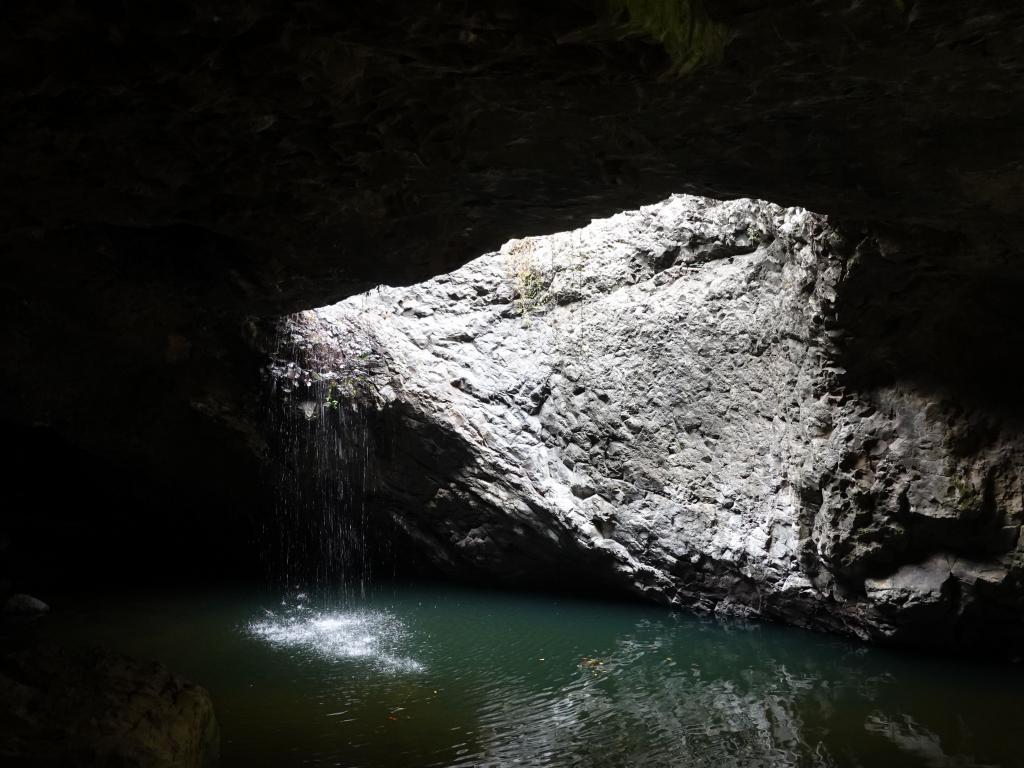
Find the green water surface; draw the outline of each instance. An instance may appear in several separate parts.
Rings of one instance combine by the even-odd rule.
[[[357,602],[272,597],[251,593],[109,599],[54,614],[51,631],[66,640],[101,642],[137,656],[155,658],[210,690],[220,722],[225,766],[716,766],[1023,766],[1024,674],[1017,668],[898,653],[773,624],[722,623],[655,607],[443,586],[384,590]]]

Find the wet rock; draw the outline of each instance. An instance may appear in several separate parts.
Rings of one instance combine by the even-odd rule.
[[[156,663],[143,663],[102,649],[70,650],[45,645],[26,650],[0,653],[0,763],[39,766],[122,766],[126,768],[210,768],[219,761],[219,733],[210,698],[203,688],[183,681]]]

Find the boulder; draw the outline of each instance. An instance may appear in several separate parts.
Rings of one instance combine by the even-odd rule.
[[[1002,383],[1019,381],[1007,367],[1006,334],[1018,325],[991,315],[992,270],[1007,257],[995,247],[964,262],[955,244],[927,238],[884,241],[801,209],[754,201],[679,196],[557,236],[516,239],[452,273],[409,288],[387,288],[287,319],[281,336],[294,341],[276,365],[286,409],[298,414],[302,402],[323,402],[326,390],[346,392],[340,412],[359,407],[379,445],[362,454],[375,475],[373,500],[445,571],[508,583],[563,584],[567,567],[578,585],[623,590],[662,602],[725,614],[770,618],[872,638],[958,644],[968,626],[993,628],[969,634],[977,641],[1015,647],[1022,638],[1021,472],[1024,460],[1019,397]],[[1000,374],[979,379],[950,361],[969,354],[979,368]],[[342,434],[339,443],[358,445],[366,437]],[[314,413],[332,424],[339,409]]]
[[[203,688],[184,681],[156,663],[141,662],[102,649],[72,650],[42,644],[29,649],[0,653],[0,764],[48,766],[115,766],[122,768],[208,768],[217,764],[219,757],[219,732],[210,697]]]
[[[3,613],[13,615],[39,615],[49,612],[50,608],[46,603],[32,596],[25,594],[20,593],[10,596],[3,604]]]

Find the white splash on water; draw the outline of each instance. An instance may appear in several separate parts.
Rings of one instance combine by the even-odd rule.
[[[310,652],[328,661],[360,661],[386,672],[422,673],[424,666],[400,651],[408,642],[408,631],[401,621],[387,612],[366,610],[350,611],[317,611],[301,606],[285,610],[279,614],[268,611],[266,618],[250,622],[247,627],[249,634],[260,639],[274,647]]]

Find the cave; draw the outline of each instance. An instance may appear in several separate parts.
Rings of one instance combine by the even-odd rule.
[[[1010,0],[576,0],[241,3],[11,0],[0,12],[3,123],[0,420],[8,437],[0,534],[0,764],[16,766],[922,766],[1024,766],[1014,734],[1024,686],[1024,360],[1024,7]]]

